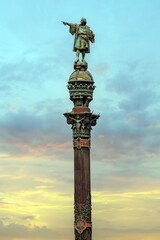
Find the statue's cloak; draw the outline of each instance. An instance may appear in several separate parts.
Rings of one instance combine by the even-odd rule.
[[[93,33],[87,25],[83,26],[84,28],[85,26],[85,33],[84,35],[80,35],[79,33],[81,25],[79,24],[70,24],[70,30],[69,30],[72,35],[76,34],[75,35],[74,43],[73,47],[73,51],[76,52],[77,50],[77,49],[81,51],[83,49],[84,49],[86,53],[90,53],[90,46],[89,41],[93,42],[92,43],[96,40],[94,40],[94,35]]]

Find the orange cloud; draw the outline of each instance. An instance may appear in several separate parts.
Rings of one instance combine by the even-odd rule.
[[[72,142],[70,141],[66,141],[68,142],[60,143],[51,143],[51,142],[44,145],[39,145],[35,147],[30,148],[29,151],[33,153],[41,153],[45,152],[49,149],[51,148],[55,149],[59,151],[71,152],[73,151]]]

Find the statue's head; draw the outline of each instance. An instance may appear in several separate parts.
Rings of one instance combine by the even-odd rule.
[[[86,25],[87,21],[86,18],[81,18],[81,23],[82,25]]]

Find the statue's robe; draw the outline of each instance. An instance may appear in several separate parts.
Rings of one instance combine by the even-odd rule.
[[[94,35],[93,33],[87,25],[82,26],[81,24],[70,24],[70,30],[69,30],[72,35],[76,34],[75,35],[74,43],[73,47],[73,51],[81,50],[79,51],[85,50],[86,53],[90,53],[90,48],[89,41],[93,42],[92,43],[96,40],[94,40]]]

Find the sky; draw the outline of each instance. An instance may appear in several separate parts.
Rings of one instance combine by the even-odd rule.
[[[76,58],[73,48],[74,37],[69,32],[68,26],[64,26],[61,21],[66,21],[72,23],[79,23],[82,17],[87,18],[87,23],[95,34],[95,43],[91,45],[91,53],[86,55],[89,70],[93,76],[96,87],[90,109],[101,116],[92,131],[91,164],[92,205],[93,239],[110,240],[160,240],[160,121],[160,87],[159,83],[160,75],[160,12],[160,0],[87,0],[76,1],[34,0],[0,0],[0,6],[0,161],[0,240],[67,240],[74,239],[73,224],[74,219],[73,210],[73,160],[72,133],[70,127],[66,123],[63,113],[71,111],[73,106],[69,98],[68,90],[66,86],[70,75],[74,71],[73,64]]]

